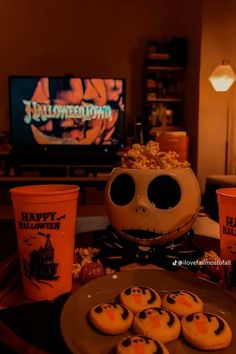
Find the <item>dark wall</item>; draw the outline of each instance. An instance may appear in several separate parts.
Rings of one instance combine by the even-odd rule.
[[[8,119],[8,105],[7,76],[15,74],[28,75],[62,75],[66,73],[73,73],[77,75],[126,77],[127,81],[127,111],[128,119],[131,125],[136,115],[140,114],[142,107],[142,87],[144,48],[145,41],[150,38],[163,39],[169,38],[174,35],[187,37],[189,44],[189,56],[188,83],[190,87],[186,95],[190,103],[191,108],[186,107],[187,119],[195,120],[193,111],[197,110],[198,104],[195,87],[198,85],[197,68],[199,64],[199,57],[201,1],[176,0],[85,0],[44,0],[40,1],[18,0],[1,0],[0,23],[1,62],[0,69],[0,130],[5,130],[9,128]]]

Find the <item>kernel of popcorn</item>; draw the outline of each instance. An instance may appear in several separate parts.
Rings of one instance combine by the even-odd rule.
[[[81,267],[82,266],[78,263],[75,263],[74,265],[73,263],[72,276],[75,280],[76,279],[78,278],[80,273]]]
[[[83,256],[81,262],[80,261],[81,266],[86,265],[84,264],[92,263],[93,262],[91,258],[89,257],[87,257]]]
[[[114,269],[107,267],[105,269],[105,274],[107,275],[111,275],[115,273],[116,272],[115,269]]]

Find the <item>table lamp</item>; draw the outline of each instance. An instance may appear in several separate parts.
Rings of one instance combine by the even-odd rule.
[[[228,61],[224,60],[222,64],[217,66],[212,72],[209,77],[209,80],[213,87],[215,91],[220,92],[224,92],[229,91],[229,90],[235,81],[236,77],[234,72]],[[228,157],[229,135],[229,117],[230,119],[229,112],[229,95],[228,97],[227,106],[226,127],[225,149],[225,174],[229,173],[228,172]]]

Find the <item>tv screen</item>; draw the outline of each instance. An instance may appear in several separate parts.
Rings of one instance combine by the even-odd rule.
[[[125,138],[125,80],[113,78],[93,78],[65,76],[66,77],[33,77],[11,76],[9,81],[11,135],[13,146],[35,147],[66,146],[90,146],[107,148],[123,146]]]

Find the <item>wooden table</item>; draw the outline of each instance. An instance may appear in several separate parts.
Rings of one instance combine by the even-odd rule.
[[[199,216],[195,223],[193,228],[195,233],[194,240],[194,244],[201,249],[208,250],[213,250],[219,254],[219,228],[218,224],[210,219],[205,215]],[[14,274],[9,281],[4,287],[0,287],[0,308],[15,306],[29,302],[31,302],[24,297],[21,285],[20,286],[19,274]],[[81,234],[88,232],[96,232],[100,230],[105,230],[109,223],[107,216],[95,216],[93,217],[77,217],[76,230],[77,238]],[[13,219],[11,220],[0,220],[0,226],[2,234],[8,235],[7,242],[2,242],[7,239],[0,238],[0,248],[2,253],[11,254],[16,250],[17,246]],[[130,264],[128,269],[136,269],[143,266],[136,264]],[[150,269],[156,268],[161,269],[158,267],[149,263],[149,265],[144,266]],[[78,282],[74,280],[73,289],[74,291],[78,286]],[[3,260],[4,256],[0,256],[0,261]],[[127,269],[126,265],[124,269]]]
[[[18,276],[16,275],[10,279],[9,287],[7,290],[7,284],[4,288],[0,288],[0,305],[4,312],[0,312],[0,352],[6,354],[13,353],[6,348],[9,348],[20,354],[43,354],[52,353],[29,343],[23,335],[18,335],[7,322],[8,318],[14,318],[14,317],[18,311],[19,317],[29,314],[29,318],[32,320],[32,314],[41,316],[41,314],[45,312],[45,316],[54,315],[59,316],[60,312],[65,301],[69,294],[65,294],[51,302],[44,302],[34,303],[28,300],[24,297],[21,285]],[[195,225],[195,243],[207,249],[219,250],[219,243],[218,224],[213,222],[213,223],[205,217],[199,217]],[[77,227],[78,234],[90,231],[104,230],[110,221],[105,217],[85,217],[77,219]],[[121,270],[126,270],[142,268],[153,269],[161,269],[158,267],[151,264],[144,266],[133,263],[121,268]],[[56,337],[55,341],[58,341],[59,350],[60,354],[69,354],[67,349],[62,341],[61,337]],[[80,286],[77,280],[73,280],[73,292]],[[43,328],[41,329],[45,336],[47,335],[46,330]],[[9,314],[5,319],[1,314]],[[205,231],[206,235],[201,235],[201,231]],[[8,346],[4,348],[4,342]],[[59,322],[59,317],[57,317],[57,322]],[[56,330],[60,333],[59,328]]]

